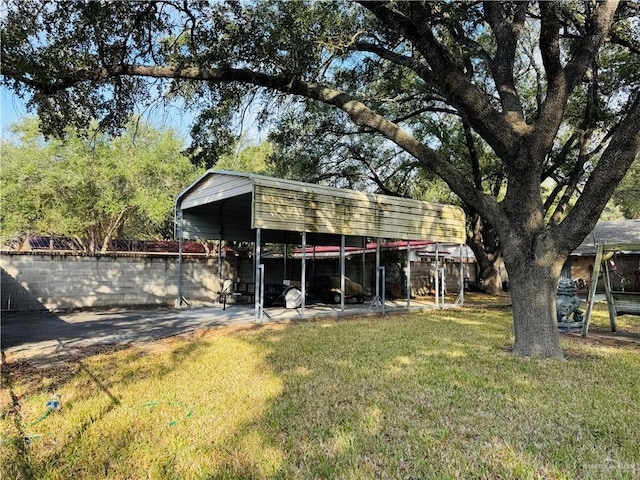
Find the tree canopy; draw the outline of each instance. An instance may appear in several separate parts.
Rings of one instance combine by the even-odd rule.
[[[215,165],[217,169],[221,170],[243,172],[265,175],[269,176],[274,173],[274,167],[271,162],[271,156],[273,152],[273,146],[267,140],[255,145],[241,138],[230,153],[223,155],[217,160]]]
[[[619,205],[627,218],[640,218],[640,160],[637,160],[628,171],[627,174],[620,184],[614,195],[614,199],[617,205]]]
[[[78,248],[88,252],[105,251],[113,238],[144,239],[168,238],[171,234],[171,224],[175,196],[195,179],[196,170],[185,156],[181,156],[182,142],[173,131],[158,131],[149,124],[133,121],[129,123],[123,135],[113,138],[93,130],[89,136],[81,136],[69,129],[63,139],[45,140],[38,129],[37,118],[27,118],[11,127],[13,136],[0,144],[3,166],[0,172],[2,208],[1,236],[3,241],[31,234],[62,236],[74,239]]]
[[[490,225],[499,238],[510,279],[514,310],[515,352],[527,355],[562,356],[555,320],[555,288],[565,259],[591,229],[636,156],[640,145],[640,43],[638,3],[612,0],[558,2],[400,2],[396,1],[324,2],[267,0],[252,2],[165,1],[151,2],[11,2],[2,22],[3,82],[40,114],[44,133],[59,135],[67,124],[84,127],[97,118],[101,128],[116,131],[139,102],[166,102],[179,97],[200,113],[192,131],[191,155],[208,165],[229,146],[229,127],[246,102],[258,98],[265,106],[261,120],[275,116],[294,125],[308,115],[316,115],[353,136],[375,136],[381,143],[382,157],[365,150],[352,150],[372,162],[384,160],[385,152],[396,153],[394,162],[414,162],[424,171],[441,178],[456,195]],[[463,133],[467,149],[462,158],[442,127],[448,123]],[[392,165],[388,180],[398,182]]]

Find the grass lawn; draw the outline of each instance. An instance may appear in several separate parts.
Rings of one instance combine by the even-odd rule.
[[[0,421],[2,478],[75,479],[219,479],[254,478],[399,479],[502,478],[525,479],[631,479],[640,477],[640,350],[637,344],[562,336],[568,362],[516,358],[508,352],[512,343],[511,312],[507,298],[475,297],[473,306],[462,309],[354,319],[306,321],[288,324],[201,332],[189,338],[166,340],[157,344],[96,353],[71,364],[39,371],[21,363],[3,365],[2,415]],[[640,334],[640,317],[621,317],[619,328],[633,334]],[[608,321],[605,307],[596,309],[592,332],[605,331]],[[54,391],[60,395],[62,410],[49,412],[46,405]]]

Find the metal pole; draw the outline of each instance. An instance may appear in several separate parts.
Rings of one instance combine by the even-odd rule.
[[[444,266],[442,267],[441,268],[441,283],[442,281],[441,288],[441,308],[445,307],[446,300],[446,296],[445,294],[446,290],[445,271],[445,266]]]
[[[435,307],[439,309],[439,287],[440,283],[439,278],[439,269],[436,267],[434,275],[435,293],[434,291],[435,297]]]
[[[283,279],[287,279],[287,259],[288,249],[288,245],[286,242],[284,245],[284,268]]]
[[[217,290],[222,293],[223,285],[223,271],[222,248],[222,238],[220,234],[217,247],[218,259],[218,286]]]
[[[255,322],[260,323],[263,305],[261,295],[263,291],[262,288],[262,282],[263,276],[261,273],[261,228],[256,228],[256,236],[254,249],[255,249],[254,259],[255,263],[255,283],[254,292]]]
[[[434,277],[435,289],[435,305],[437,309],[439,306],[439,288],[440,284],[439,279],[439,259],[438,255],[439,251],[439,245],[436,241],[435,248],[435,273]]]
[[[265,272],[264,265],[260,263],[259,268],[260,278],[259,303],[260,307],[259,308],[259,324],[264,324],[264,284]]]
[[[362,276],[361,274],[362,281],[362,285],[366,292],[367,283],[366,280],[366,237],[362,237]]]
[[[382,307],[382,314],[385,315],[386,313],[386,288],[382,287],[382,295],[381,299]],[[386,275],[385,266],[380,266],[379,269],[381,275],[383,286],[386,282]]]
[[[306,232],[302,232],[302,252],[301,275],[301,289],[302,293],[301,308],[301,313],[304,317],[305,310],[306,292]]]
[[[183,290],[183,236],[182,215],[180,215],[180,220],[178,225],[177,225],[179,245],[178,271],[178,297],[176,301],[176,304],[178,307],[182,305],[183,297],[184,299]]]
[[[379,271],[380,265],[380,238],[376,238],[376,270],[375,293],[375,302],[380,302],[380,269]],[[384,291],[384,285],[383,288]]]
[[[464,244],[460,244],[460,256],[459,254],[460,262],[460,284],[459,305],[464,307],[464,289],[465,285],[464,280],[465,276],[464,271],[464,267],[466,262],[463,262],[463,249],[465,254],[465,261],[467,257],[466,253],[466,249]]]
[[[345,247],[345,235],[341,235],[340,254],[340,279],[341,301],[341,311],[343,312],[345,308]]]
[[[406,278],[407,308],[410,308],[411,300],[411,255],[410,251],[411,247],[411,242],[407,240],[407,257]]]

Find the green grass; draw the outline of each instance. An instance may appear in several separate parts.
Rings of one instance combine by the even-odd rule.
[[[325,320],[201,333],[188,339],[159,342],[153,350],[137,347],[92,355],[65,367],[37,371],[23,364],[3,365],[3,408],[0,422],[2,478],[83,479],[163,479],[310,478],[377,479],[396,478],[631,479],[640,476],[639,348],[633,345],[612,346],[568,336],[561,339],[569,360],[565,362],[524,359],[511,355],[512,329],[508,298],[477,297],[473,307],[456,310],[343,320]],[[44,416],[52,390],[62,398],[63,410]],[[598,308],[594,322],[596,330],[608,322],[605,309]],[[638,317],[623,317],[628,331],[640,331]]]

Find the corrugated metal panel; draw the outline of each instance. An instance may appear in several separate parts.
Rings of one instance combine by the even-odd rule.
[[[182,211],[183,238],[192,239],[196,238],[203,239],[216,239],[220,237],[233,240],[252,240],[254,235],[250,228],[251,222],[251,194],[244,194],[238,196],[188,209]]]
[[[179,197],[177,205],[184,213],[185,220],[184,231],[185,238],[217,238],[222,230],[224,238],[249,239],[253,234],[251,229],[260,228],[266,230],[356,236],[363,236],[405,240],[426,239],[440,242],[465,243],[465,217],[461,208],[453,206],[385,196],[241,173],[210,171]]]
[[[201,216],[184,213],[182,221],[182,238],[188,240],[205,239],[209,240],[218,238],[219,234],[218,229],[210,222]]]
[[[464,242],[465,238],[464,212],[458,207],[376,195],[334,188],[329,195],[326,187],[313,188],[297,185],[295,190],[271,185],[261,179],[255,186],[253,227],[278,230],[317,232],[326,233],[401,239],[406,240],[427,238],[434,241]]]
[[[222,175],[218,174],[205,177],[202,181],[198,183],[182,197],[181,206],[182,210],[194,207],[204,205],[231,198],[248,193],[252,192],[252,183],[251,179],[247,177],[228,175]]]

